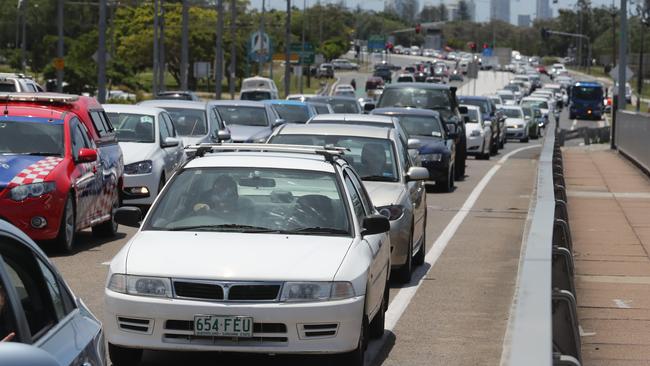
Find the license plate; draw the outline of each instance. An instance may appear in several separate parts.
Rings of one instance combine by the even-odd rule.
[[[194,334],[201,336],[209,336],[232,337],[249,338],[253,336],[253,318],[244,316],[229,316],[207,315],[194,315]]]

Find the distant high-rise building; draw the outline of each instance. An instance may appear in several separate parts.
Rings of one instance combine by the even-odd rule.
[[[401,19],[411,22],[415,19],[415,15],[419,12],[420,5],[418,0],[385,0],[384,5],[384,10],[393,12],[397,14]]]
[[[548,19],[552,18],[552,9],[551,9],[549,4],[549,0],[536,0],[536,18],[539,19]]]
[[[531,16],[529,15],[518,15],[518,20],[517,25],[520,27],[530,27],[531,23]]]
[[[510,23],[510,0],[490,0],[490,20],[499,20]]]
[[[460,0],[452,0],[444,2],[444,3],[448,10],[450,19],[453,20],[459,20],[459,15],[458,11],[459,11]],[[476,21],[476,5],[474,0],[465,0],[468,9],[469,17],[469,21]]]

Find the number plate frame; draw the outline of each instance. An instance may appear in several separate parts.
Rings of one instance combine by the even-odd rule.
[[[253,326],[254,324],[253,317],[247,316],[231,316],[204,314],[194,315],[193,325],[194,327],[194,335],[201,336],[229,337],[244,338],[253,338]]]

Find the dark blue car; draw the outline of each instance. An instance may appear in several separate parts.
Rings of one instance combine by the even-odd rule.
[[[418,158],[422,166],[429,171],[430,179],[435,181],[438,189],[445,192],[453,191],[455,171],[455,158],[456,150],[455,135],[448,133],[437,111],[417,108],[380,108],[372,111],[371,114],[398,117],[401,126],[406,132],[410,138],[417,139],[421,142]]]
[[[603,88],[601,84],[597,82],[577,82],[569,89],[569,119],[601,119],[602,117],[604,107],[603,102]]]

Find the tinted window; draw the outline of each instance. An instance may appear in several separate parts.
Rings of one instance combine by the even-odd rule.
[[[240,98],[242,100],[246,100],[259,101],[272,99],[271,93],[267,91],[245,91],[247,92],[242,92]]]
[[[75,160],[78,158],[80,148],[89,148],[91,147],[87,133],[80,122],[75,119],[71,124],[72,149],[72,153]]]
[[[18,122],[4,119],[0,123],[0,153],[29,154],[63,156],[64,150],[63,123],[28,122],[22,121]]]
[[[93,125],[96,131],[99,136],[103,136],[108,132],[102,121],[101,117],[99,112],[95,111],[91,111],[90,114]]]
[[[166,125],[167,129],[169,132],[171,137],[176,137],[176,130],[174,126],[170,116],[166,113],[163,113],[162,116],[163,116],[163,120]]]
[[[460,98],[459,100],[461,104],[470,105],[479,107],[482,114],[486,114],[489,113],[489,109],[490,111],[488,104],[490,104],[486,101],[481,100],[469,99]]]
[[[165,107],[164,109],[169,113],[174,123],[177,133],[182,136],[201,136],[207,134],[207,129],[206,112],[202,109],[193,109],[175,108]]]
[[[164,141],[167,137],[171,137],[171,134],[168,129],[166,124],[165,124],[163,115],[161,113],[158,117],[158,124],[160,132],[160,138],[161,142],[165,142]]]
[[[417,135],[422,136],[433,136],[442,137],[443,129],[442,125],[439,119],[431,116],[424,116],[404,115],[399,117],[401,126],[405,129],[409,136],[413,136]]]
[[[117,139],[121,142],[131,142],[152,143],[155,141],[154,130],[154,116],[150,115],[125,113],[109,113],[109,118],[111,118],[117,128]]]
[[[393,88],[385,89],[378,104],[377,108],[388,107],[413,107],[418,108],[451,110],[451,101],[447,90],[443,89],[430,89],[407,87],[409,88]]]
[[[349,176],[346,174],[344,179],[346,187],[349,192],[354,212],[359,222],[361,222],[365,216],[365,213],[362,201],[359,193],[357,189]]]
[[[317,105],[316,104],[315,109],[318,114],[326,114],[330,113],[330,111],[328,107],[323,105]]]
[[[259,126],[269,126],[266,110],[264,107],[253,107],[231,106],[216,106],[215,108],[226,125],[236,125]]]
[[[507,118],[522,118],[524,117],[521,109],[507,108],[502,110],[504,114]]]
[[[590,100],[601,100],[603,92],[602,93],[602,88],[590,87],[572,87],[572,96],[577,99]]]
[[[301,105],[275,104],[272,105],[272,106],[278,115],[287,122],[294,123],[305,123],[310,117],[309,112],[306,105]]]
[[[0,92],[17,92],[15,84],[12,82],[9,82],[5,83],[0,83]]]
[[[56,277],[52,271],[38,258],[37,261],[46,284],[48,292],[50,296],[53,306],[54,311],[58,319],[60,320],[69,312],[66,308],[66,303],[64,300],[64,293],[61,289]]]

